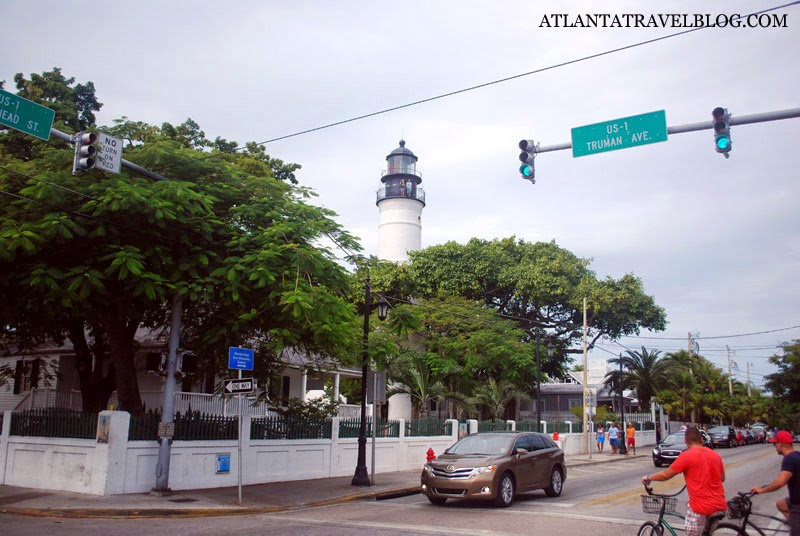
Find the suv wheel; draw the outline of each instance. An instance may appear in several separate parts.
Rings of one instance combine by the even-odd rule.
[[[501,477],[499,482],[495,504],[500,507],[508,507],[513,503],[515,492],[515,487],[513,479],[509,473],[505,473]]]
[[[729,439],[729,448],[734,448],[737,446],[737,442],[735,439],[731,439],[730,441]]]
[[[563,476],[560,469],[556,468],[553,468],[550,478],[550,486],[544,489],[545,493],[548,497],[556,497],[560,496],[563,486]]]

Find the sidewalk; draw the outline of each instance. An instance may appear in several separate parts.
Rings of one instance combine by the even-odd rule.
[[[132,494],[101,497],[74,493],[8,486],[0,486],[0,513],[46,517],[117,518],[142,517],[198,517],[265,513],[358,500],[380,500],[419,493],[421,466],[419,470],[376,474],[374,485],[366,487],[351,486],[351,476],[322,479],[242,486],[242,504],[238,500],[238,487],[177,491],[163,495],[149,494]],[[604,454],[593,453],[591,461],[588,455],[570,455],[567,459],[567,484],[569,481],[569,470],[575,467],[648,457],[641,453],[634,456]]]

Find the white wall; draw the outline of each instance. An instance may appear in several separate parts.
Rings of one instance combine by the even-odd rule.
[[[125,412],[101,412],[110,422],[108,443],[92,439],[69,439],[10,436],[11,410],[4,413],[0,448],[0,484],[102,495],[149,492],[155,484],[155,469],[158,457],[158,441],[127,441],[130,415]],[[251,417],[245,416],[242,422],[242,480],[245,485],[262,483],[322,478],[352,475],[357,461],[358,439],[338,439],[338,426],[335,419],[332,439],[306,440],[249,440]],[[238,485],[238,441],[175,441],[171,447],[169,486],[174,490],[196,489],[234,486]],[[438,454],[456,441],[458,423],[452,420],[453,433],[447,436],[425,437],[404,437],[405,423],[400,424],[401,438],[377,438],[375,473],[421,469],[425,462],[427,449],[432,448]],[[230,472],[217,474],[217,454],[230,454]],[[371,461],[371,438],[367,444],[368,467]]]

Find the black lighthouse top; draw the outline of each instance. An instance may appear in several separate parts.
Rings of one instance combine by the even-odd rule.
[[[420,202],[425,206],[425,193],[421,185],[421,175],[416,169],[416,163],[418,159],[413,152],[406,148],[404,140],[400,140],[399,147],[395,149],[386,157],[388,168],[383,174],[381,180],[383,184],[377,193],[377,203],[386,198],[409,198]]]

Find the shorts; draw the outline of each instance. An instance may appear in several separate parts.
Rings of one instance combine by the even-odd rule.
[[[691,508],[687,506],[687,514],[686,514],[684,530],[686,536],[702,536],[708,516],[694,512]]]
[[[635,438],[630,437],[628,438],[627,439],[627,446],[631,447],[635,447]]]
[[[611,446],[618,446],[619,444],[619,442],[617,438],[610,438],[609,442]]]

